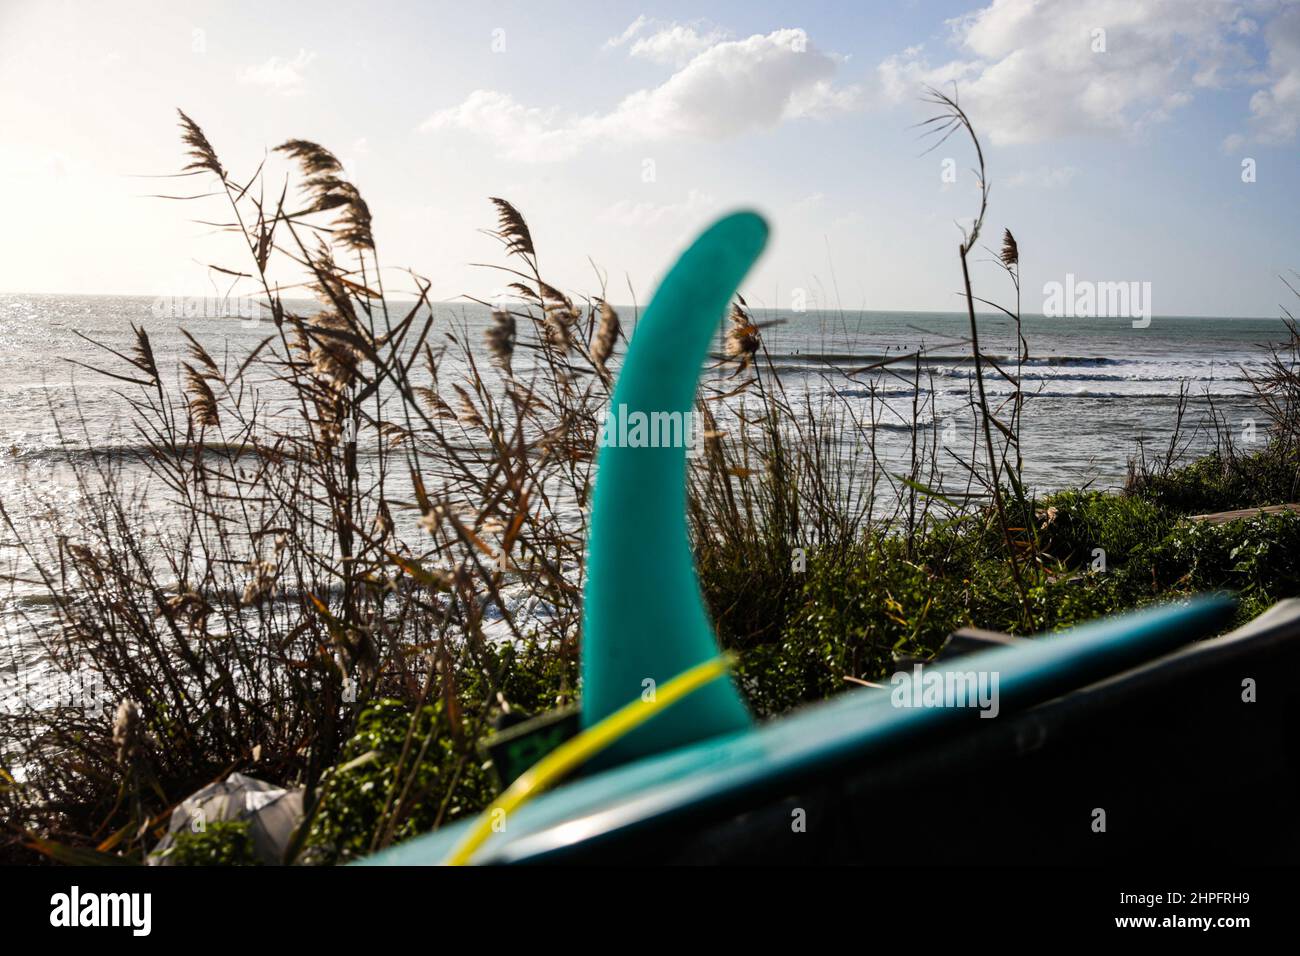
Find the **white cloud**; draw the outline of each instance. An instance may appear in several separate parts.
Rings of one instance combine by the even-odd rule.
[[[610,38],[605,44],[606,48],[616,48],[624,45],[630,41],[648,25],[651,21],[644,15],[639,15],[619,36]]]
[[[1076,167],[1068,165],[1055,167],[1046,165],[1033,169],[1019,170],[1007,179],[1007,185],[1012,188],[1023,187],[1033,187],[1050,189],[1067,187],[1078,173]]]
[[[240,82],[249,85],[259,86],[276,91],[284,95],[295,95],[302,92],[305,87],[304,71],[316,57],[316,53],[300,49],[292,60],[286,60],[274,55],[259,65],[243,67],[239,75]]]
[[[503,153],[511,158],[539,160],[568,158],[580,151],[586,144],[578,142],[576,134],[558,119],[557,111],[526,107],[516,101],[507,93],[489,90],[475,90],[458,106],[438,111],[420,125],[421,131],[467,130],[496,143]]]
[[[697,221],[706,213],[716,208],[718,202],[712,195],[692,189],[682,202],[667,204],[659,204],[651,202],[634,202],[630,200],[621,200],[605,208],[598,217],[600,221],[628,227],[643,227]]]
[[[1269,52],[1268,63],[1269,85],[1255,92],[1250,100],[1251,126],[1257,139],[1267,143],[1280,143],[1292,141],[1300,130],[1300,6],[1290,5],[1267,26],[1264,33]]]
[[[932,65],[918,47],[886,59],[878,69],[885,92],[896,99],[915,98],[922,83],[940,86],[958,82],[961,99],[979,130],[996,143],[1025,143],[1073,133],[1129,133],[1163,120],[1190,101],[1194,89],[1219,86],[1252,62],[1240,39],[1251,31],[1232,6],[1219,0],[995,0],[990,5],[948,22],[958,57]]]
[[[684,66],[697,56],[725,39],[728,35],[720,29],[673,22],[652,21],[642,14],[619,35],[606,41],[605,48],[628,46],[629,55],[662,65],[674,67]],[[648,27],[654,31],[647,35],[643,35]]]
[[[506,92],[475,90],[462,104],[433,113],[419,128],[428,131],[465,130],[490,140],[509,158],[527,161],[550,161],[568,158],[593,145],[644,143],[684,139],[721,139],[775,126],[790,119],[822,116],[859,107],[864,95],[859,87],[834,85],[838,59],[815,49],[802,29],[784,29],[743,39],[715,42],[658,86],[629,94],[612,111],[581,116],[521,104]]]
[[[1225,137],[1222,144],[1222,148],[1225,153],[1231,154],[1235,153],[1245,145],[1247,138],[1243,135],[1236,132]]]

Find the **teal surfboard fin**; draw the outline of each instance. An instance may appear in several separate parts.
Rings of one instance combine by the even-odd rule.
[[[700,371],[715,333],[739,285],[765,246],[769,228],[760,216],[741,211],[716,221],[686,250],[665,277],[635,329],[616,383],[598,454],[588,542],[582,634],[582,725],[588,728],[631,701],[652,694],[656,686],[720,653],[703,600],[688,539],[686,516],[686,451]],[[730,680],[717,680],[627,735],[592,763],[606,767],[717,735],[749,728],[753,723],[741,697]]]

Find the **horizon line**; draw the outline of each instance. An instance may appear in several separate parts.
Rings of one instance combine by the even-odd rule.
[[[963,309],[946,310],[911,308],[861,308],[827,307],[807,309],[795,314],[823,313],[868,314],[966,315]],[[155,299],[163,297],[155,293],[48,292],[40,291],[16,291],[0,290],[0,296],[22,297],[26,296],[137,299]],[[1228,315],[1209,313],[1154,313],[1150,318],[1181,319],[1216,319],[1250,321],[1285,321],[1287,317],[1283,309],[1281,314],[1274,316],[1246,315]],[[1036,318],[1057,320],[1078,319],[1124,319],[1124,316],[1047,316],[1040,312],[1021,312],[1021,318]],[[430,299],[430,305],[487,307],[463,295],[456,299]],[[389,301],[415,302],[419,297],[401,293],[386,296]],[[611,304],[616,310],[643,311],[647,304]],[[755,304],[749,311],[791,312],[795,310]],[[977,311],[976,316],[1008,317],[999,310]],[[190,294],[179,294],[178,298],[223,298],[220,296]],[[285,301],[316,301],[312,296],[285,297]],[[260,300],[266,297],[257,295]]]

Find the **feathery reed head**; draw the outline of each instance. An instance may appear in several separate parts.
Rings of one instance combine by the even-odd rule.
[[[524,256],[530,258],[536,256],[532,237],[524,217],[512,204],[502,198],[488,197],[498,211],[498,228],[495,234],[504,242],[507,254]]]
[[[1009,268],[1018,264],[1018,245],[1013,235],[1008,228],[1004,230],[1003,242],[1000,257],[1002,264]]]
[[[142,733],[142,723],[138,706],[134,701],[127,699],[120,703],[115,715],[112,727],[112,739],[116,749],[116,759],[120,765],[127,766],[134,762],[140,748]]]
[[[591,358],[603,377],[609,378],[609,373],[606,364],[613,353],[620,330],[620,323],[617,312],[603,299],[598,302],[599,319],[591,345]]]
[[[155,358],[148,335],[144,328],[131,325],[136,339],[132,354],[129,358],[133,365],[148,375],[153,383],[158,381],[158,372]]]
[[[453,389],[457,395],[459,407],[457,418],[461,423],[482,429],[486,429],[485,423],[466,388],[458,384],[453,384]]]
[[[309,358],[313,372],[324,385],[336,394],[344,394],[356,380],[363,353],[354,343],[358,340],[356,323],[335,310],[328,310],[311,317],[305,334],[310,343]]]
[[[301,190],[311,198],[310,212],[320,212],[336,209],[341,210],[336,220],[334,242],[355,251],[374,250],[371,214],[358,189],[341,175],[343,168],[336,156],[327,149],[311,141],[292,139],[275,148],[297,161],[306,178]]]
[[[492,325],[485,331],[488,348],[494,360],[503,371],[510,372],[517,331],[515,317],[505,310],[494,310],[492,314]]]
[[[374,244],[372,228],[372,217],[367,204],[361,196],[359,191],[350,183],[341,180],[334,188],[333,194],[339,198],[337,204],[343,208],[337,220],[335,241],[353,250],[369,249],[373,252]]]
[[[204,376],[191,363],[185,363],[185,390],[188,400],[191,420],[196,427],[217,426],[219,421],[216,398]]]
[[[342,171],[342,165],[334,154],[319,144],[301,139],[291,139],[276,147],[276,151],[282,152],[298,162],[303,174],[313,178],[335,174]]]
[[[193,336],[188,330],[181,329],[182,333],[188,341],[187,353],[197,366],[203,369],[201,373],[204,378],[220,381],[222,377],[220,370],[211,356]]]
[[[574,344],[573,328],[582,315],[567,295],[544,281],[538,280],[538,286],[545,317],[543,321],[543,328],[547,343],[567,356],[571,352]]]
[[[202,129],[186,114],[178,109],[183,142],[189,148],[188,152],[191,162],[183,168],[183,172],[211,171],[224,181],[226,174],[218,159],[215,151]]]
[[[548,309],[543,320],[543,330],[546,343],[564,355],[568,355],[573,347],[572,325],[574,320],[572,314],[562,309]]]
[[[739,363],[738,372],[748,368],[757,353],[761,343],[759,328],[753,321],[744,298],[738,294],[729,315],[731,326],[726,335],[725,348],[727,356]]]

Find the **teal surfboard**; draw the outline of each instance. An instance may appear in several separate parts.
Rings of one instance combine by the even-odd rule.
[[[527,862],[638,827],[672,827],[676,821],[698,814],[712,803],[743,804],[746,793],[757,795],[791,788],[850,762],[859,764],[923,732],[998,719],[1142,663],[1222,627],[1232,615],[1232,600],[1210,597],[1094,623],[1013,646],[965,656],[947,665],[931,665],[929,673],[997,674],[998,717],[982,718],[977,709],[942,706],[900,706],[900,687],[851,690],[837,698],[765,724],[654,755],[572,783],[535,799],[513,815],[506,830],[482,848],[476,863]],[[464,832],[460,823],[376,855],[368,864],[424,865],[441,863]]]

